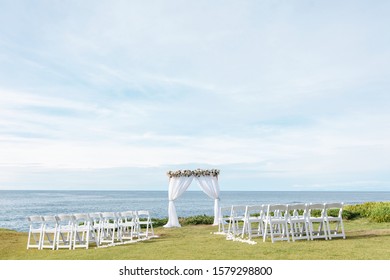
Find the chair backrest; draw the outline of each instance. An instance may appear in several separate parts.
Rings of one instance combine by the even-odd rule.
[[[44,221],[42,216],[28,216],[27,219],[29,223],[30,227],[30,230],[37,229],[43,230],[42,229],[44,225]]]
[[[231,209],[231,213],[230,216],[234,218],[243,217],[245,216],[246,206],[240,205],[232,205]]]
[[[103,223],[103,219],[101,213],[90,213],[88,214],[90,218],[92,224],[95,229],[99,229],[102,225]]]
[[[257,216],[262,217],[264,213],[264,205],[248,205],[247,207],[246,205],[245,216],[247,218],[249,218],[251,216]]]
[[[91,223],[92,222],[90,217],[89,214],[82,213],[80,214],[75,214],[73,215],[75,224],[77,226],[90,225]]]
[[[101,214],[102,218],[107,219],[117,219],[117,214],[114,212],[104,212],[102,213]]]
[[[285,204],[272,204],[268,205],[268,210],[269,212],[280,211],[287,211],[287,205]]]
[[[74,219],[73,215],[67,214],[59,214],[58,216],[57,214],[58,220],[59,221],[67,221],[72,220]]]
[[[58,222],[58,217],[54,215],[46,215],[48,216],[43,216],[43,220],[45,224],[57,224]]]
[[[90,213],[88,214],[91,219],[95,222],[99,222],[102,218],[102,217],[101,213]]]
[[[149,222],[151,221],[151,219],[149,211],[145,210],[141,210],[139,211],[135,211],[135,218],[140,221],[141,220],[145,221],[145,220]]]
[[[301,216],[305,217],[307,214],[307,204],[303,203],[297,203],[295,204],[288,204],[287,207],[288,214],[293,217],[297,217]]]
[[[83,214],[75,214],[73,215],[76,220],[89,220],[90,218],[91,217],[87,214],[81,213]]]
[[[287,209],[287,205],[285,204],[269,204],[267,208],[267,215],[268,217],[272,215],[272,213],[274,217],[279,217],[284,218],[282,217],[286,218],[288,215]]]
[[[229,217],[231,213],[231,207],[220,207],[220,212],[219,210],[220,218]]]
[[[43,217],[41,216],[29,216],[28,218],[27,216],[27,220],[31,223],[30,224],[34,223],[35,224],[44,222],[43,221]]]
[[[315,216],[317,214],[322,217],[324,217],[325,213],[325,204],[323,203],[311,203],[307,205],[307,215],[310,216]],[[313,213],[314,212],[316,212],[312,210],[317,210],[317,212],[319,211],[319,213]]]
[[[336,216],[341,217],[342,217],[343,205],[344,205],[342,201],[341,203],[325,203],[325,215],[328,216],[333,216],[332,213],[329,212],[333,211],[338,211]],[[331,211],[329,211],[330,209]]]
[[[101,212],[102,220],[103,224],[106,225],[112,223],[117,224],[119,222],[119,218],[117,213],[113,212],[103,212],[102,214]]]
[[[145,210],[139,210],[138,212],[137,210],[137,215],[140,216],[145,216],[150,217],[149,211]]]
[[[74,218],[73,215],[67,214],[59,214],[57,217],[57,219],[58,223],[62,225],[65,224],[70,224],[74,222]]]
[[[138,216],[137,215],[137,211],[126,211],[118,213],[118,215],[120,219],[120,221],[131,222],[131,221],[135,221]]]

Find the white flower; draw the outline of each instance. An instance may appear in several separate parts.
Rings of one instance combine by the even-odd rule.
[[[167,176],[169,176],[169,178],[176,177],[187,177],[194,176],[198,177],[203,176],[211,176],[216,177],[219,175],[220,171],[221,170],[215,169],[208,170],[204,170],[197,168],[199,169],[193,170],[185,170],[169,171],[167,172]]]

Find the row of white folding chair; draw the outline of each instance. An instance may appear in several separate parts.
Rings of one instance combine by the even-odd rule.
[[[300,239],[312,240],[317,239],[330,239],[333,237],[343,237],[345,240],[345,233],[342,219],[343,203],[312,203],[308,204],[299,204],[277,205],[268,205],[265,215],[265,228],[263,234],[263,241],[265,241],[268,234],[270,234],[272,242],[279,240],[289,240],[290,234],[293,241]],[[333,209],[338,209],[338,214],[333,217],[329,211]],[[332,227],[334,223],[335,227],[333,229]],[[269,225],[269,229],[268,231],[267,225]],[[275,238],[275,234],[278,236]]]
[[[343,203],[318,203],[314,204],[306,204],[305,207],[302,205],[301,211],[304,213],[301,215],[302,219],[306,219],[307,223],[306,229],[308,230],[310,240],[317,239],[331,239],[335,237],[339,237],[346,238],[344,228],[342,217],[343,207]],[[337,213],[334,217],[332,211],[337,211]],[[314,212],[317,211],[317,216]],[[317,226],[317,229],[314,227]]]
[[[113,244],[116,240],[122,242],[125,240],[133,240],[134,236],[139,239],[144,238],[148,238],[154,235],[153,223],[149,211],[145,210],[138,211],[128,211],[117,213],[112,212],[102,213],[101,216],[100,222],[95,218],[95,224],[101,225],[100,236],[100,243],[109,243]]]
[[[251,226],[252,222],[258,222],[259,215],[255,216],[249,215],[248,213],[253,211],[255,206],[232,205],[231,207],[221,207],[220,209],[219,226],[218,231],[221,233],[236,236],[240,234],[245,235],[243,234],[249,232],[251,233],[253,232]],[[261,228],[263,227],[259,225]]]
[[[81,247],[88,248],[90,242],[95,242],[97,244],[96,232],[93,228],[92,222],[88,214],[81,214],[67,215],[40,216],[32,216],[27,218],[30,223],[30,226],[27,244],[27,249],[32,248],[44,249],[45,248],[55,249],[64,248],[68,248],[68,249]]]
[[[302,239],[309,240],[314,238],[313,224],[317,222],[322,222],[320,218],[309,215],[311,213],[311,209],[317,209],[319,205],[315,204],[308,205],[306,204],[277,204],[275,205],[262,205],[262,215],[264,224],[262,233],[263,241],[266,241],[267,237],[270,236],[272,242],[280,240],[285,240],[289,242],[291,237],[292,241],[294,241]],[[326,232],[322,231],[318,231],[315,238],[322,238]]]
[[[93,227],[97,235],[98,244],[101,245],[106,244],[113,245],[116,243],[122,243],[128,240],[132,241],[135,237],[139,239],[145,238],[149,238],[150,236],[154,236],[153,224],[148,210],[142,210],[140,211],[110,212],[97,213],[89,214],[93,222]],[[143,227],[145,227],[145,231],[143,231]]]
[[[145,237],[149,238],[149,231],[154,235],[153,225],[148,211],[130,211],[118,213],[111,212],[84,214],[45,216],[32,216],[27,218],[30,224],[27,246],[27,249],[32,248],[39,248],[37,249],[49,248],[53,249],[57,248],[74,248],[83,247],[88,248],[90,242],[94,242],[98,246],[105,243],[114,244],[115,241],[123,242],[124,239],[129,239]],[[142,227],[147,227],[144,233]]]
[[[301,239],[311,240],[319,238],[331,239],[333,237],[341,237],[345,238],[345,234],[342,219],[342,213],[343,203],[326,203],[324,204],[290,204],[242,206],[237,206],[233,205],[230,209],[230,215],[225,214],[229,211],[228,207],[222,207],[220,211],[219,228],[220,232],[232,235],[238,235],[240,232],[243,238],[246,233],[251,240],[252,236],[262,236],[264,242],[269,234],[272,241],[281,240],[289,240],[290,234],[293,241]],[[339,209],[338,216],[329,216],[328,209]],[[321,214],[318,216],[311,215],[314,210],[319,210]],[[331,223],[335,221],[336,227],[331,230]],[[318,230],[313,228],[318,223]],[[226,229],[226,223],[230,226]],[[251,225],[255,223],[255,228]]]
[[[262,206],[253,206],[233,205],[230,207],[221,207],[220,210],[219,224],[218,231],[221,233],[226,234],[231,236],[235,236],[242,235],[243,238],[245,234],[248,234],[250,239],[253,236],[262,236],[263,229],[263,225]],[[254,223],[258,224],[254,227],[252,226],[253,222]]]

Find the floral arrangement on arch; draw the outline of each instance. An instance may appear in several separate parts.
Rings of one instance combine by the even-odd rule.
[[[195,170],[182,170],[172,171],[168,171],[167,174],[170,177],[168,178],[177,177],[184,177],[197,176],[195,177],[208,176],[216,177],[219,175],[220,171],[221,170],[215,169],[205,170],[201,169],[197,169]]]

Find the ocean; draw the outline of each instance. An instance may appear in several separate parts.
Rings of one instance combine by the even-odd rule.
[[[28,225],[26,217],[32,215],[50,215],[70,213],[117,212],[132,210],[149,210],[153,218],[163,218],[168,216],[168,191],[20,191],[0,190],[0,228],[6,228],[21,231],[28,231]],[[390,192],[348,192],[284,191],[222,191],[220,197],[220,206],[265,204],[288,203],[331,202],[343,202],[347,204],[355,204],[372,201],[390,201]],[[214,201],[201,191],[187,191],[175,201],[176,210],[179,217],[186,217],[196,215],[213,215],[213,209]]]

